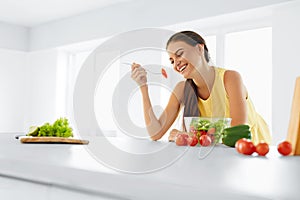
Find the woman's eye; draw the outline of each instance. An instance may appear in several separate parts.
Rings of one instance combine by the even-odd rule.
[[[172,66],[174,63],[173,59],[171,62]]]
[[[178,57],[182,56],[183,52],[183,51],[179,52],[178,51],[177,57]]]

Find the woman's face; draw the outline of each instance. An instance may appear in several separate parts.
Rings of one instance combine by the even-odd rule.
[[[203,49],[203,45],[200,44],[195,46],[192,46],[184,42],[180,41],[174,41],[176,42],[171,42],[168,46],[167,50],[168,52],[170,61],[173,66],[174,70],[178,72],[184,76],[184,78],[193,78],[199,71],[203,63],[204,62],[202,62],[204,58],[202,55]]]

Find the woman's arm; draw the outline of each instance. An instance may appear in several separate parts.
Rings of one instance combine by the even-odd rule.
[[[141,93],[142,95],[144,115],[145,123],[149,134],[152,140],[159,140],[166,132],[174,122],[179,112],[180,108],[180,103],[182,98],[184,82],[178,83],[171,95],[168,103],[165,109],[159,118],[156,117],[153,110],[149,95],[147,82],[146,75],[145,71],[137,64],[133,64],[132,69],[132,77],[140,86]]]
[[[246,102],[247,98],[247,91],[244,85],[241,77],[239,73],[235,71],[229,70],[227,70],[224,75],[224,82],[225,88],[229,98],[230,113],[231,119],[232,117],[231,125],[233,126],[247,123],[247,106]]]
[[[148,86],[145,85],[140,88],[142,94],[143,100],[144,116],[146,125],[148,132],[151,137],[152,140],[159,140],[166,132],[174,122],[180,110],[180,98],[177,91],[178,91],[180,87],[179,83],[175,88],[170,97],[167,105],[163,112],[158,119],[153,112],[153,110],[149,96],[148,90]]]

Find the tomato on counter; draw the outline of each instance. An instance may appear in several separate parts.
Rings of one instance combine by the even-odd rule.
[[[282,141],[284,142],[279,143],[277,147],[278,152],[282,155],[285,156],[289,155],[292,151],[292,147],[291,143],[287,141]]]
[[[240,139],[236,142],[235,147],[237,151],[238,152],[245,155],[252,155],[255,151],[256,149],[254,145],[251,140],[250,140],[243,138],[241,139]]]
[[[257,154],[261,156],[265,156],[269,151],[269,145],[267,143],[263,142],[261,144],[260,142],[257,146],[256,144],[256,150]]]

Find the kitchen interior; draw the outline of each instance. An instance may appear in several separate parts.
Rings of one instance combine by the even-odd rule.
[[[300,161],[298,156],[281,157],[276,150],[276,145],[287,138],[290,123],[297,114],[292,115],[295,102],[295,83],[300,74],[300,62],[298,58],[300,5],[299,0],[255,0],[251,1],[221,0],[201,1],[189,0],[185,1],[157,0],[107,0],[77,1],[65,0],[39,1],[29,0],[23,1],[12,0],[0,2],[0,89],[1,93],[0,106],[0,193],[3,199],[180,199],[188,197],[202,197],[206,199],[298,199],[300,195],[298,190]],[[170,33],[185,30],[194,30],[206,38],[215,65],[239,70],[253,95],[253,100],[257,109],[267,121],[272,135],[272,146],[268,155],[264,158],[253,156],[248,157],[238,155],[235,150],[219,147],[211,149],[191,148],[178,148],[165,137],[160,141],[155,142],[148,139],[126,140],[135,133],[129,132],[124,136],[119,121],[131,119],[136,127],[144,122],[141,107],[140,96],[135,92],[130,102],[122,100],[123,91],[113,92],[124,75],[129,72],[128,66],[119,70],[119,62],[108,70],[101,67],[102,56],[110,56],[110,52],[104,52],[102,46],[127,33],[136,34],[138,30],[153,33],[157,30]],[[67,117],[76,137],[89,140],[88,145],[56,144],[23,144],[14,137],[27,133],[30,126],[40,126],[47,122],[52,122],[61,117]],[[155,85],[153,94],[155,102],[162,107],[166,105],[170,93],[169,88],[161,88]],[[141,52],[136,52],[126,58],[128,62],[145,62],[150,59]],[[172,87],[182,78],[172,74],[171,68],[167,68],[169,77],[164,83],[168,86]],[[163,56],[156,58],[165,66],[170,66],[168,59]],[[117,105],[117,111],[112,114],[112,110],[111,101]],[[95,73],[89,69],[96,65],[101,68]],[[128,102],[127,110],[120,105]],[[126,118],[122,118],[124,112],[128,112]],[[241,43],[237,36],[244,39]],[[119,98],[113,98],[116,92]]]

